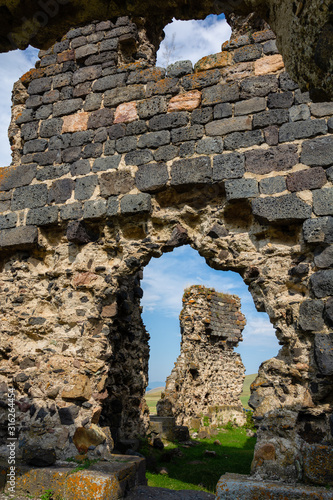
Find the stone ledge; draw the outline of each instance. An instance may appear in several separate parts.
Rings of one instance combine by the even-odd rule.
[[[145,473],[145,459],[138,457],[119,455],[112,455],[111,461],[105,462],[101,462],[91,465],[88,470],[73,471],[73,467],[66,465],[61,465],[44,468],[32,468],[27,466],[17,467],[16,472],[16,483],[15,496],[22,495],[32,495],[36,497],[41,495],[47,489],[51,489],[55,496],[58,495],[69,500],[114,500],[123,498],[124,492],[130,490],[136,486],[146,484]],[[0,466],[0,472],[3,476],[7,472],[5,466]],[[1,485],[5,494],[10,492],[7,485]]]
[[[266,499],[273,500],[304,500],[308,499],[315,500],[332,500],[333,496],[333,492],[323,488],[298,484],[296,485],[289,485],[284,483],[254,480],[250,476],[228,473],[221,477],[217,485],[216,496],[216,500],[262,500]]]

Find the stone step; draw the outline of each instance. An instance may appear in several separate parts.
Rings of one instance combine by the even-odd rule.
[[[125,498],[125,500],[215,500],[215,495],[210,493],[200,491],[190,490],[181,490],[177,491],[164,488],[141,486],[139,486],[129,493]]]
[[[291,485],[285,483],[269,481],[261,481],[252,479],[248,476],[230,473],[222,475],[217,485],[217,491],[216,500],[296,500],[333,500],[333,490],[327,490],[326,488],[300,484]]]

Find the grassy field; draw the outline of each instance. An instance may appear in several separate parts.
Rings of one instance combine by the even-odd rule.
[[[164,389],[164,387],[159,387],[146,392],[146,401],[148,405],[150,412],[152,415],[156,414],[156,402],[161,398],[161,393]],[[248,400],[250,396],[250,386],[253,381],[258,374],[250,374],[245,377],[244,385],[242,394],[240,398],[244,408],[248,409],[249,408],[248,404]]]

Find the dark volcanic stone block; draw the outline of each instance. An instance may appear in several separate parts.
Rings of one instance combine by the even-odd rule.
[[[62,220],[78,219],[82,217],[83,213],[82,207],[81,203],[77,202],[62,206],[60,209],[60,216]]]
[[[7,191],[13,188],[29,185],[34,178],[36,174],[37,167],[36,164],[28,164],[24,165],[7,167],[1,169],[0,186],[0,191]]]
[[[262,54],[262,45],[260,44],[253,44],[251,45],[247,45],[238,49],[234,50],[233,55],[233,59],[234,63],[244,62],[254,60],[260,58]]]
[[[324,303],[320,300],[306,300],[300,305],[299,314],[299,323],[301,328],[306,331],[319,331],[323,328],[324,324],[323,316],[324,308]]]
[[[172,143],[180,143],[186,141],[200,139],[204,134],[204,129],[203,125],[195,124],[195,125],[188,127],[184,127],[176,129],[171,131],[171,137]]]
[[[258,198],[252,201],[253,214],[257,216],[260,219],[274,223],[286,223],[299,222],[310,217],[312,211],[311,207],[301,200],[294,193],[275,197]]]
[[[147,149],[140,151],[136,151],[130,152],[125,155],[125,161],[126,165],[141,165],[149,162],[153,160],[153,156],[151,151]]]
[[[212,169],[210,163],[210,159],[206,157],[196,157],[198,158],[180,160],[176,161],[172,164],[171,171],[171,185],[174,186],[186,185],[195,184],[201,184],[210,183],[212,180]]]
[[[173,128],[183,126],[187,124],[189,120],[189,116],[187,112],[174,112],[172,113],[164,114],[155,116],[149,120],[149,125],[150,129],[154,131]]]
[[[286,170],[298,163],[297,145],[282,145],[266,149],[258,149],[246,152],[245,155],[246,159],[245,164],[246,171],[258,174],[266,174],[275,171],[279,171]]]
[[[77,111],[82,108],[83,102],[83,100],[79,98],[75,98],[77,99],[65,99],[67,100],[57,102],[53,104],[53,117],[63,116],[65,115],[69,115],[76,112]]]
[[[243,148],[249,147],[255,145],[261,145],[264,141],[263,135],[261,130],[254,130],[256,131],[236,132],[227,135],[224,139],[224,143],[225,149],[234,150],[234,149]]]
[[[183,61],[178,61],[174,63],[167,66],[167,76],[172,77],[179,78],[185,75],[189,74],[193,72],[193,66],[191,61],[189,60],[185,60]]]
[[[295,141],[293,140],[299,139],[306,138],[321,134],[327,134],[327,125],[325,120],[306,120],[304,121],[299,121],[288,123],[283,124],[280,129],[279,134],[279,138],[280,142]]]
[[[146,119],[165,112],[167,111],[167,103],[166,98],[160,96],[156,96],[146,100],[142,101],[137,104],[137,111],[140,118]]]
[[[97,185],[98,181],[98,176],[96,175],[92,175],[88,176],[76,179],[75,184],[75,199],[80,200],[88,200],[93,194]]]
[[[322,298],[328,296],[333,295],[333,269],[328,270],[323,270],[313,274],[310,278],[311,287],[314,293],[317,298]]]
[[[36,185],[21,187],[15,189],[12,200],[12,210],[18,210],[26,208],[36,208],[44,206],[47,202],[48,191],[46,184],[40,184]]]
[[[227,180],[225,183],[226,195],[228,201],[232,200],[236,200],[256,197],[259,194],[258,189],[258,183],[256,179],[235,179],[231,180]]]
[[[304,222],[303,227],[303,236],[305,241],[309,243],[333,243],[333,217],[319,217],[316,219],[309,219]]]
[[[212,108],[208,107],[207,108],[201,109],[196,109],[192,111],[191,118],[191,123],[193,124],[197,123],[201,124],[205,124],[207,123],[213,119],[213,113]],[[231,116],[232,112],[232,106],[227,104],[223,104],[223,106],[228,106],[231,108],[231,112],[226,116]],[[222,116],[217,117],[222,119]]]
[[[12,228],[16,226],[17,218],[17,214],[12,212],[13,213],[11,213],[4,215],[0,215],[0,230]]]
[[[326,247],[317,247],[315,251],[314,261],[317,268],[328,268],[333,267],[333,245]]]
[[[144,99],[145,93],[144,85],[131,85],[133,86],[121,87],[117,88],[106,91],[104,97],[104,106],[109,107],[113,107],[123,103],[132,101],[140,99]]]
[[[53,202],[57,204],[60,204],[65,202],[71,197],[73,189],[75,184],[73,180],[68,178],[62,179],[53,182],[49,190],[48,202],[49,204]]]
[[[84,202],[83,217],[85,219],[98,219],[103,218],[106,214],[106,201],[104,200],[98,199],[100,200],[93,200]]]
[[[207,138],[199,140],[196,144],[196,152],[199,154],[206,154],[208,155],[216,153],[222,153],[223,149],[223,143],[222,138],[218,137],[213,137],[215,138]]]
[[[169,144],[170,140],[170,132],[165,130],[160,130],[162,131],[153,132],[142,135],[139,139],[138,143],[138,147],[143,148],[157,148],[163,145]]]
[[[293,92],[289,91],[281,93],[273,93],[268,95],[267,103],[269,108],[289,108],[293,105],[294,99]]]
[[[278,78],[274,75],[266,75],[262,76],[252,77],[242,81],[240,85],[240,96],[244,99],[256,97],[262,97],[267,95],[271,92],[276,92],[278,88]]]
[[[45,207],[33,209],[28,211],[27,218],[27,222],[26,220],[27,225],[43,226],[52,224],[57,223],[58,219],[58,207]]]
[[[112,195],[116,195],[128,193],[134,186],[134,180],[132,176],[130,171],[126,170],[113,170],[115,171],[107,172],[102,174],[99,179],[100,191],[101,196],[108,197]]]
[[[46,120],[41,122],[40,131],[40,136],[43,137],[48,138],[56,135],[61,133],[62,128],[63,120],[59,118],[51,118],[53,119]]]
[[[333,164],[333,135],[308,141],[304,141],[302,145],[301,162],[307,165],[312,166],[328,166]]]
[[[245,172],[244,163],[244,155],[239,153],[228,153],[221,155],[215,156],[213,160],[213,181],[222,181],[226,179],[241,178]]]
[[[91,234],[91,233],[86,225],[83,221],[70,221],[67,227],[66,236],[68,241],[79,244],[83,244],[88,243],[94,239]]]
[[[113,124],[114,111],[106,108],[102,108],[102,109],[95,111],[92,112],[89,117],[88,122],[88,128],[91,128],[96,129],[101,127],[105,127]]]
[[[231,102],[239,100],[239,89],[237,83],[229,83],[227,84],[219,84],[211,87],[205,88],[202,92],[202,104],[203,106],[226,102]]]
[[[109,156],[98,158],[95,160],[92,168],[93,172],[106,171],[104,170],[114,169],[118,167],[121,159],[121,155],[112,155],[114,156]]]
[[[21,248],[32,247],[37,243],[38,239],[38,229],[34,226],[21,226],[11,229],[6,229],[0,232],[0,248],[4,249],[9,248]]]
[[[260,190],[261,193],[266,194],[273,194],[281,192],[285,190],[286,190],[286,182],[285,177],[281,176],[276,176],[278,177],[271,177],[266,179],[262,179],[259,184]]]
[[[332,328],[333,324],[333,297],[327,300],[325,306],[325,318],[328,323]]]
[[[123,196],[120,202],[121,214],[125,214],[146,213],[151,211],[151,197],[149,194],[142,193],[138,194],[130,194]]]
[[[263,111],[259,113],[254,114],[253,119],[253,128],[261,128],[273,125],[280,125],[284,123],[289,121],[289,114],[288,110],[282,109],[272,109],[267,111]]]
[[[150,163],[152,164],[144,165],[140,166],[136,174],[135,181],[137,188],[141,191],[151,193],[159,191],[165,188],[169,178],[167,166],[162,163]]]
[[[313,191],[313,210],[316,215],[333,215],[333,188],[324,188]]]
[[[288,189],[293,192],[295,191],[310,190],[316,189],[321,187],[325,184],[327,180],[325,172],[322,167],[315,167],[310,169],[294,172],[288,175],[286,180]]]
[[[232,104],[230,103],[222,103],[220,104],[216,104],[214,107],[214,119],[220,119],[230,117],[232,116]],[[196,110],[196,111],[204,113],[207,109],[212,109],[210,108],[205,108],[201,110]],[[208,120],[202,123],[206,123],[211,120]],[[194,111],[192,114],[192,122],[193,120],[193,115]]]
[[[314,351],[315,357],[318,367],[320,371],[323,375],[329,376],[333,375],[333,333],[328,334],[316,334],[315,336]]]
[[[189,90],[206,87],[216,84],[220,81],[221,75],[219,70],[214,69],[200,72],[193,74],[184,76],[181,80],[181,84],[185,90]]]

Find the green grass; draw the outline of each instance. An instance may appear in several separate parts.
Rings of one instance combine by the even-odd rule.
[[[255,439],[247,437],[245,428],[234,428],[227,432],[222,432],[210,439],[196,441],[196,446],[184,448],[179,444],[178,448],[183,456],[172,455],[172,451],[178,444],[172,443],[162,451],[154,449],[146,444],[140,450],[147,458],[147,477],[149,486],[163,487],[176,490],[183,489],[190,489],[214,492],[220,476],[226,472],[233,472],[241,474],[249,474],[254,451]],[[204,457],[204,450],[216,451],[216,457]],[[157,474],[160,467],[167,467],[168,475]],[[217,438],[221,442],[221,446],[212,444]],[[201,463],[192,463],[197,461]]]

